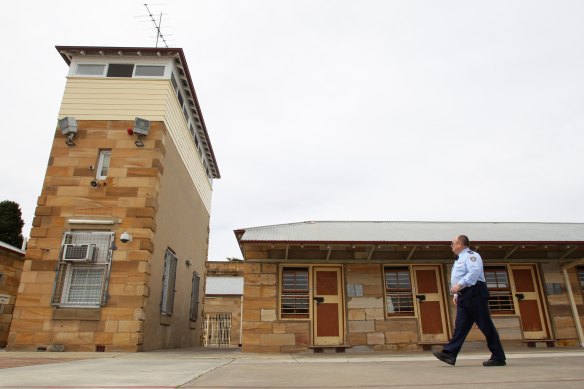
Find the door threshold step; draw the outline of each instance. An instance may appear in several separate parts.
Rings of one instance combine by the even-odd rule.
[[[323,353],[326,351],[331,352],[333,351],[337,353],[344,353],[346,349],[352,347],[351,345],[325,345],[321,346],[309,346],[308,348],[313,350],[314,353]]]
[[[556,343],[559,340],[555,339],[523,339],[523,343],[527,343],[527,347],[533,348],[536,347],[538,343],[545,343],[546,347],[551,347],[549,348],[555,347]]]

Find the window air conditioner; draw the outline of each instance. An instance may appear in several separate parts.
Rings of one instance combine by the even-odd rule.
[[[97,254],[98,250],[96,244],[84,244],[80,245],[70,244],[65,244],[64,246],[62,259],[65,261],[76,262],[84,262],[95,261]]]

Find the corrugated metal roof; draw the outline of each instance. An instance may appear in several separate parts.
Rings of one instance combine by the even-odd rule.
[[[400,222],[378,221],[308,221],[308,222],[274,225],[241,229],[236,231],[236,235],[243,233],[239,239],[241,243],[252,242],[359,242],[380,243],[403,242],[446,242],[451,240],[454,236],[462,234],[467,235],[472,242],[584,242],[584,224],[578,223],[535,223],[513,222]]]
[[[25,252],[25,251],[1,241],[0,242],[0,247],[4,248],[16,253],[23,254],[24,256]]]

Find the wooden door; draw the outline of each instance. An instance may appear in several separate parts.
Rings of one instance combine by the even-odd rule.
[[[521,323],[524,339],[548,339],[549,335],[546,322],[545,313],[542,303],[539,285],[535,268],[530,265],[512,265],[511,270],[513,290],[513,299],[521,319]]]
[[[438,343],[447,342],[449,337],[448,333],[447,320],[440,267],[432,265],[433,266],[413,266],[414,277],[415,281],[415,296],[418,319],[420,339],[420,343]]]
[[[314,315],[313,328],[313,342],[315,346],[327,346],[342,345],[344,342],[344,310],[342,280],[342,273],[340,267],[313,267],[313,274],[314,289],[313,298]]]

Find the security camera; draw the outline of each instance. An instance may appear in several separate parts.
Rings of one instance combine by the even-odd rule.
[[[99,186],[99,182],[96,180],[92,180],[90,183],[91,186],[93,187],[97,187]]]
[[[132,240],[132,235],[127,232],[123,232],[120,237],[121,242],[125,243],[133,241]]]

